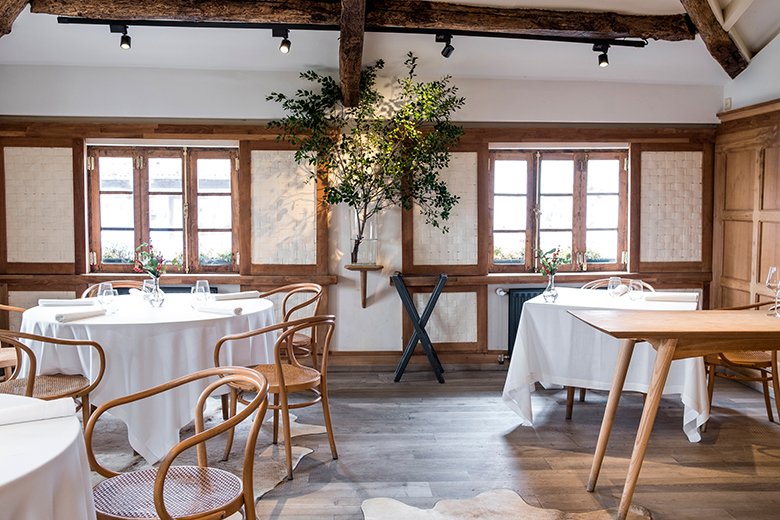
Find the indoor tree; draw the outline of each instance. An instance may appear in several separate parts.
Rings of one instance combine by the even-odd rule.
[[[384,67],[384,62],[379,60],[361,72],[358,105],[353,107],[344,107],[337,79],[310,70],[301,74],[302,78],[316,85],[314,89],[300,89],[292,96],[274,92],[266,98],[281,104],[286,114],[282,119],[270,122],[268,126],[279,130],[279,138],[297,147],[295,158],[298,163],[307,165],[312,176],[323,182],[326,204],[345,203],[354,210],[357,221],[357,232],[353,239],[351,261],[356,264],[367,221],[387,207],[400,205],[406,210],[417,204],[427,223],[446,231],[444,224],[459,198],[449,192],[445,181],[440,178],[439,171],[449,165],[450,150],[458,141],[463,132],[461,127],[450,122],[451,115],[465,104],[464,98],[457,95],[457,87],[451,85],[449,76],[433,81],[424,82],[416,79],[417,58],[410,52],[405,61],[408,74],[396,81],[390,98],[386,99],[376,88],[377,72]]]

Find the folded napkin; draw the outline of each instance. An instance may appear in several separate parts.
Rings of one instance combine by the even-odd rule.
[[[212,295],[214,300],[218,301],[227,300],[245,299],[254,298],[260,298],[260,292],[256,290],[251,291],[244,291],[240,292],[226,293],[216,294]]]
[[[100,308],[102,309],[98,309],[86,311],[66,312],[59,313],[55,315],[55,319],[57,322],[64,323],[87,318],[104,315],[106,314],[106,309]]]
[[[697,302],[700,294],[693,292],[645,292],[644,297],[646,301],[656,301],[679,302]]]
[[[91,299],[38,299],[38,306],[91,306],[95,304],[95,301]]]
[[[72,398],[67,397],[49,401],[25,401],[17,405],[7,406],[0,409],[0,425],[4,425],[42,420],[73,415],[75,411],[75,404]]]
[[[242,307],[228,307],[213,305],[194,305],[195,310],[200,312],[204,312],[225,315],[242,315]]]

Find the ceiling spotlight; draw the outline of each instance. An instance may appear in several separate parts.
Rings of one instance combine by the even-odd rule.
[[[452,39],[452,34],[435,34],[435,41],[438,43],[446,43],[441,52],[441,55],[446,58],[449,58],[455,50],[451,43]]]
[[[122,35],[120,38],[120,48],[126,50],[131,48],[131,38],[128,34],[128,26],[123,24],[110,24],[109,27],[111,33],[118,33]]]
[[[131,37],[127,34],[126,33],[121,36],[120,41],[120,48],[124,49],[126,50],[131,48]]]
[[[593,46],[593,51],[600,53],[598,57],[598,63],[599,67],[604,68],[608,66],[609,62],[607,53],[610,47],[610,45],[606,43],[595,43]]]
[[[290,52],[291,45],[291,41],[289,39],[289,30],[285,28],[273,28],[272,33],[273,37],[279,37],[283,38],[279,46],[280,53],[286,54]]]

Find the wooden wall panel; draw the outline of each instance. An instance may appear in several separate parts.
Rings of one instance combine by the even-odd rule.
[[[763,281],[768,271],[769,266],[780,264],[780,222],[761,222],[758,249],[759,254],[758,273],[757,283]]]
[[[724,287],[722,291],[720,308],[746,305],[751,303],[751,296],[750,292],[726,287]]]
[[[780,146],[775,146],[765,149],[764,154],[764,170],[762,192],[762,210],[780,210]]]
[[[725,158],[726,164],[723,197],[723,210],[749,210],[753,207],[755,183],[756,179],[755,174],[758,161],[758,154],[756,150],[743,151],[727,153]]]
[[[752,226],[751,222],[739,221],[726,221],[723,227],[723,242],[729,245],[723,250],[722,262],[723,276],[729,278],[741,280],[749,282],[751,278],[751,258]]]

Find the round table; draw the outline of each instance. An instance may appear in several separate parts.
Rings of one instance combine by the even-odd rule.
[[[55,321],[55,315],[62,312],[83,311],[88,307],[34,307],[24,312],[21,328],[23,332],[68,339],[88,339],[98,342],[106,353],[105,375],[90,397],[92,403],[96,405],[167,382],[184,375],[213,366],[213,350],[217,340],[223,336],[261,328],[275,323],[273,305],[270,300],[259,298],[212,302],[208,305],[226,309],[241,307],[240,315],[225,315],[199,311],[191,307],[195,297],[188,294],[169,294],[160,308],[152,307],[137,294],[117,297],[115,313],[64,323]],[[111,413],[127,423],[130,445],[150,463],[160,460],[179,440],[179,430],[194,419],[194,408],[198,397],[209,381],[202,380],[147,399],[112,409]],[[98,369],[98,359],[90,347],[46,347],[36,342],[28,342],[38,357],[38,374],[58,373],[93,375]],[[275,334],[268,334],[234,343],[223,350],[221,365],[245,365],[272,362]]]
[[[0,508],[0,517],[18,520],[50,520],[95,519],[95,514],[90,479],[90,474],[80,422],[74,414],[70,416],[14,424],[0,425]],[[1,394],[0,407],[17,406],[40,400],[28,397]]]

